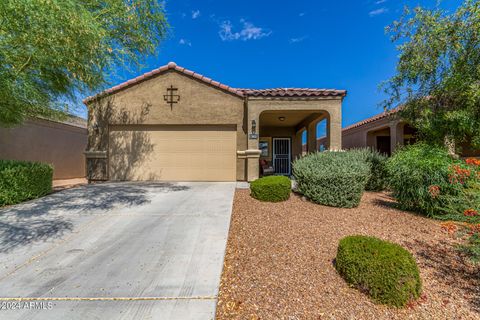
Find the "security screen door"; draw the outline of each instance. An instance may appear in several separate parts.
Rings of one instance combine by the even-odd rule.
[[[291,171],[291,147],[290,138],[273,138],[273,164],[276,174],[283,175],[290,175]]]

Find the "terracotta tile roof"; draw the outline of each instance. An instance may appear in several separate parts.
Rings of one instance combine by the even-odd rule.
[[[344,128],[342,131],[346,131],[352,129],[357,128],[362,126],[373,122],[393,115],[397,113],[400,109],[399,107],[394,109],[393,109],[373,116],[351,125]]]
[[[170,70],[174,70],[193,78],[197,79],[210,85],[239,96],[242,97],[248,96],[257,97],[311,97],[334,96],[338,96],[345,97],[347,92],[345,90],[323,89],[299,88],[283,88],[261,89],[245,89],[233,88],[187,69],[179,66],[174,62],[169,62],[168,64],[122,83],[97,94],[86,98],[82,101],[86,104],[98,98],[112,94],[125,88],[136,84],[154,77],[157,75]]]
[[[194,72],[185,68],[179,66],[174,62],[169,62],[168,64],[161,67],[153,70],[135,78],[129,80],[113,87],[105,90],[102,92],[93,96],[88,97],[82,101],[86,104],[98,98],[115,93],[125,88],[149,79],[154,77],[157,75],[170,70],[174,70],[181,73],[201,81],[218,88],[239,96],[244,97],[243,93],[237,89],[231,87]]]
[[[344,90],[327,89],[305,88],[273,88],[271,89],[236,89],[246,94],[244,95],[255,97],[311,97],[334,96],[339,96],[344,97],[348,93]]]

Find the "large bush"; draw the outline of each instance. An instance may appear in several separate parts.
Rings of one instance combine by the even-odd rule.
[[[53,167],[47,164],[29,162],[17,161],[0,160],[0,206],[15,204],[27,200],[36,198],[51,193],[52,187]]]
[[[336,268],[339,273],[347,282],[368,294],[374,301],[392,306],[401,307],[406,305],[409,300],[418,298],[421,292],[421,281],[417,265],[411,253],[410,253],[399,245],[381,240],[373,237],[359,236],[348,236],[340,241],[338,248],[336,259]]]
[[[371,191],[380,191],[384,190],[387,186],[388,180],[388,173],[386,167],[386,165],[388,158],[386,155],[382,154],[375,150],[368,149],[366,156],[366,161],[370,164],[371,170],[371,174],[366,186],[366,190]]]
[[[349,208],[358,206],[370,176],[370,166],[366,159],[368,153],[364,150],[355,150],[343,152],[327,152],[313,153],[297,160],[293,164],[293,174],[297,182],[297,191],[316,203],[336,207],[344,207]]]
[[[290,195],[291,191],[291,183],[290,179],[284,176],[268,176],[256,180],[250,183],[250,187],[251,191],[251,196],[257,199],[262,201],[275,202],[284,201],[288,199]]]
[[[387,169],[389,177],[389,184],[394,196],[402,208],[433,216],[433,215],[452,214],[455,210],[462,211],[467,208],[472,199],[469,191],[472,182],[476,179],[473,173],[464,161],[453,159],[444,147],[434,146],[420,143],[404,147],[397,152],[387,161]]]

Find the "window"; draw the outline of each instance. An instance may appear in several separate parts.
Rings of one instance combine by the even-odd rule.
[[[259,141],[259,149],[261,152],[260,156],[263,158],[270,158],[271,156],[271,138],[260,138]]]

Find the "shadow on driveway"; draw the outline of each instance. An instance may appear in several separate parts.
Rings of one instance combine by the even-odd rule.
[[[28,245],[37,241],[45,241],[55,238],[59,238],[74,229],[74,224],[71,219],[72,214],[88,214],[94,211],[107,212],[120,207],[136,207],[150,203],[153,196],[159,193],[167,193],[188,190],[190,187],[171,183],[142,182],[144,183],[111,183],[88,185],[62,191],[18,205],[0,209],[0,253],[10,251],[17,247]]]

